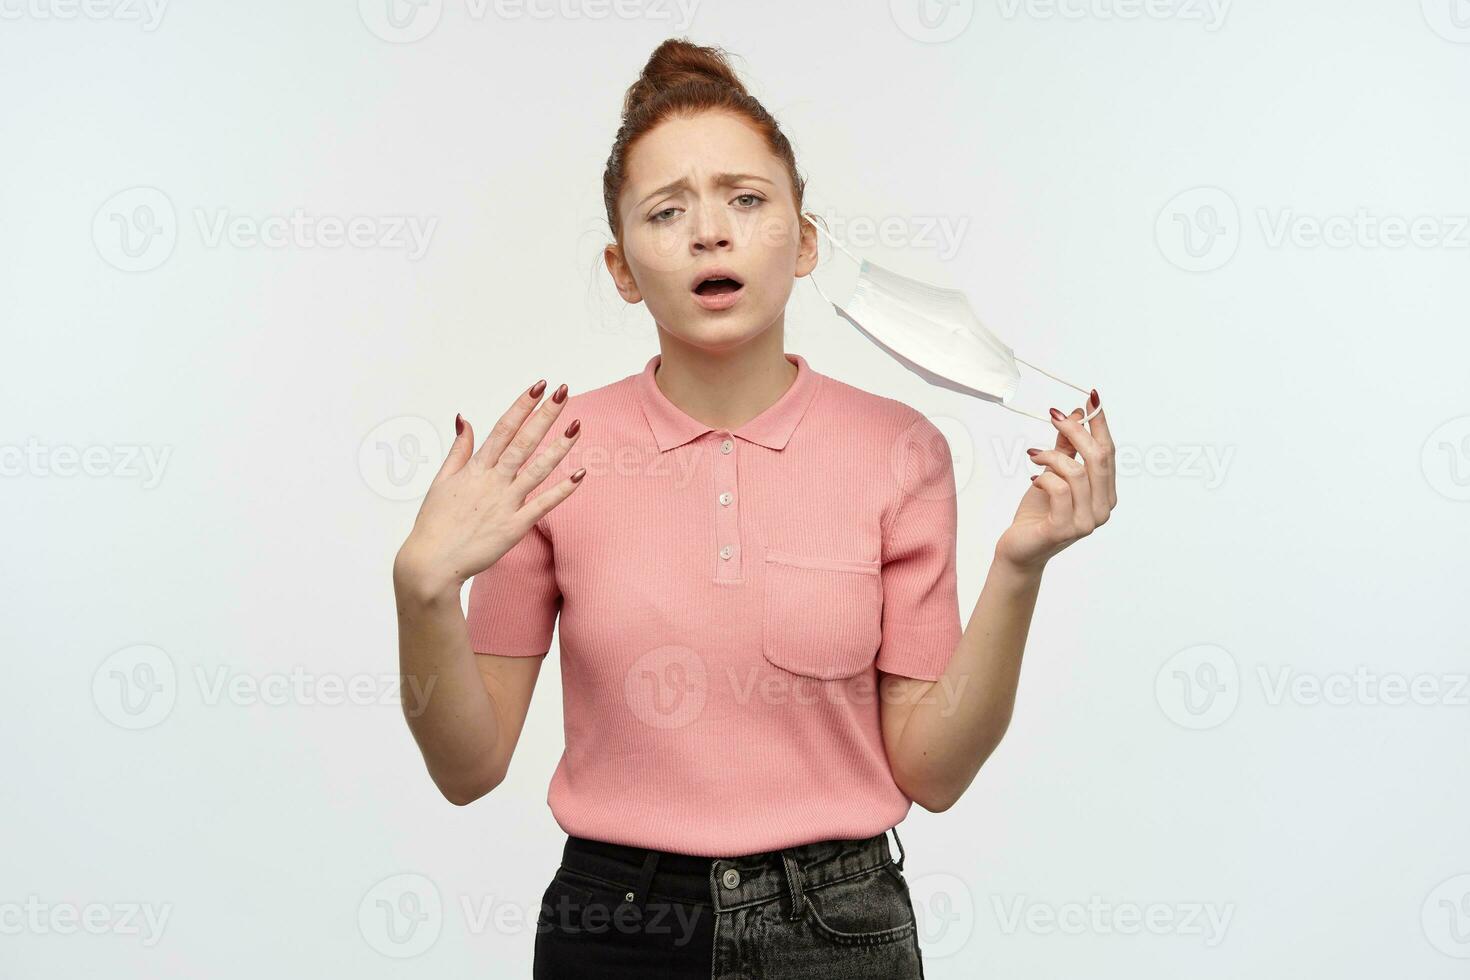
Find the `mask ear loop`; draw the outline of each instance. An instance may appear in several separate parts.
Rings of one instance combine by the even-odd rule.
[[[1013,354],[1014,359],[1038,372],[1080,392],[1085,396],[1090,396],[1090,391],[1058,377],[1036,366]],[[1084,397],[1084,416],[1079,422],[1087,422],[1100,412],[1100,404],[1090,412],[1085,411],[1086,399]],[[1022,412],[1030,417],[1049,422],[1050,418],[1043,418],[1028,412]],[[1004,407],[1011,408],[1011,406],[1001,403]],[[1019,409],[1012,409],[1019,412]]]
[[[837,249],[860,266],[862,261],[839,242],[813,218],[811,212],[803,211],[802,215]],[[1090,395],[1090,391],[1058,377],[1013,354],[1016,361],[1062,384],[1081,392],[1085,396]],[[1012,406],[1002,401],[995,403],[1013,412],[1051,425],[1052,419]],[[823,300],[833,307],[838,307],[824,292],[816,280],[812,272],[807,274]],[[1090,412],[1086,412],[1084,398],[1084,417],[1079,421],[1083,423],[1091,420],[1101,410],[1099,405]]]

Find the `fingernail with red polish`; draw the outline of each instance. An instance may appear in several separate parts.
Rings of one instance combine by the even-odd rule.
[[[1028,479],[1033,482],[1034,482],[1039,474],[1035,475],[1033,475]]]
[[[572,482],[577,483],[581,481],[585,475],[586,471],[585,468],[579,468],[576,472],[572,474],[570,478]]]
[[[455,423],[456,435],[462,434],[464,427],[464,423],[461,414],[457,413]]]
[[[580,419],[575,419],[568,427],[565,431],[564,435],[568,438],[575,436],[580,429]]]
[[[553,402],[559,404],[566,398],[568,389],[566,384],[562,384],[553,394],[552,399]]]
[[[1038,455],[1042,451],[1034,448],[1028,448],[1026,451],[1029,456],[1034,457]]]
[[[529,389],[529,393],[532,398],[539,398],[544,390],[546,383],[547,382],[543,379],[539,381]]]
[[[1091,404],[1094,409],[1100,406],[1100,399],[1097,390],[1092,388],[1091,395]]]
[[[1056,420],[1060,421],[1065,419],[1065,417],[1059,410],[1053,407],[1049,409],[1051,416]]]

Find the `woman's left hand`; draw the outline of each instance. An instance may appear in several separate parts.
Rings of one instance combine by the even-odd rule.
[[[1100,411],[1085,425],[1081,422],[1084,412],[1076,408],[1069,417],[1052,408],[1052,421],[1057,430],[1056,446],[1050,450],[1028,449],[1032,461],[1045,467],[1025,493],[1011,526],[1003,533],[996,547],[996,558],[1009,562],[1019,568],[1040,570],[1050,558],[1106,522],[1117,503],[1114,466],[1115,448],[1104,413]],[[1093,406],[1097,406],[1097,392],[1092,391]]]

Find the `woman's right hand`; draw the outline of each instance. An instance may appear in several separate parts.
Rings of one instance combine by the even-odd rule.
[[[584,467],[525,502],[525,496],[553,470],[574,444],[581,428],[577,419],[522,469],[523,464],[559,416],[567,400],[564,384],[533,414],[545,386],[543,380],[522,393],[494,426],[481,448],[475,453],[473,430],[468,421],[457,416],[457,435],[441,468],[430,485],[412,529],[393,563],[395,587],[425,599],[453,595],[457,601],[463,583],[494,563],[528,533],[534,523],[573,493],[585,473]]]

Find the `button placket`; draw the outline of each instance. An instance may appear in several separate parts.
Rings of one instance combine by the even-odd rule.
[[[728,432],[715,432],[715,441],[718,451],[714,456],[713,477],[716,494],[715,519],[717,554],[715,581],[720,582],[741,580],[743,563],[740,545],[738,504],[734,496],[738,472],[736,444]]]

